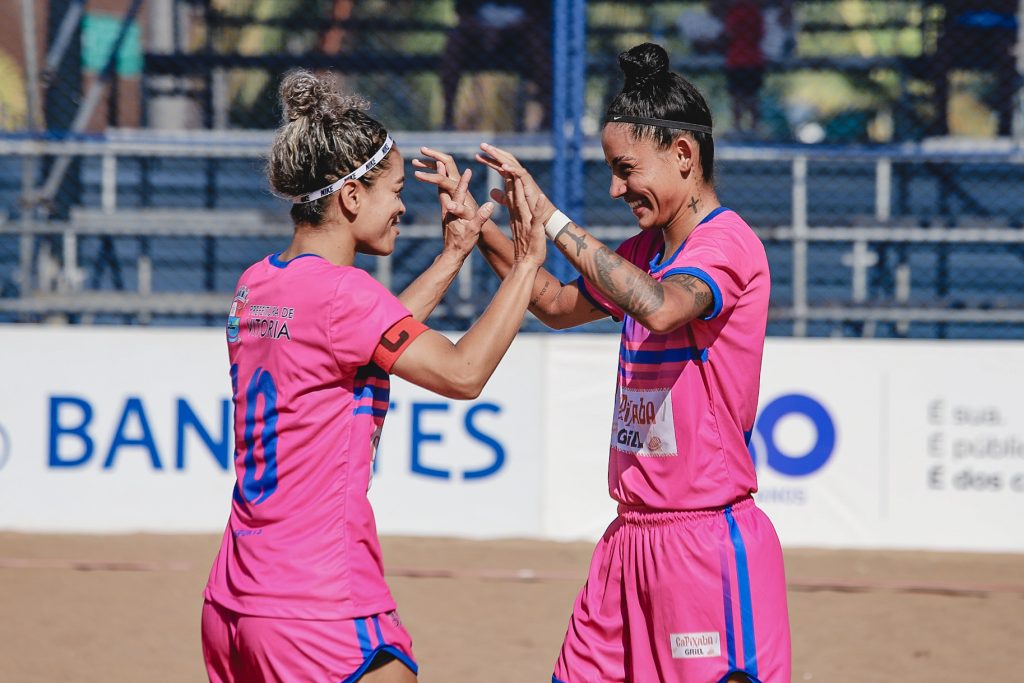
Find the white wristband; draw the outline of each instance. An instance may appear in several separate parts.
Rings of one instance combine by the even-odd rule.
[[[545,222],[544,227],[546,235],[553,241],[565,226],[573,221],[557,208],[550,218]]]

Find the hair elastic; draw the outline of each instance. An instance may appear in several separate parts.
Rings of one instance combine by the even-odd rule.
[[[293,203],[298,204],[312,202],[332,194],[339,190],[347,181],[359,179],[379,164],[387,155],[394,145],[394,139],[387,133],[384,143],[367,161],[353,171],[328,186],[293,199]]]
[[[676,129],[712,134],[712,130],[711,126],[670,120],[622,115],[612,115],[607,118],[606,123],[631,123],[645,125],[665,127]]]

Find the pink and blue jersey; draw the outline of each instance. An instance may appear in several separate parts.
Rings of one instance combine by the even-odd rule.
[[[663,510],[691,510],[726,506],[756,491],[756,474],[747,446],[756,413],[770,290],[770,275],[764,247],[750,227],[734,212],[721,206],[710,213],[692,232],[675,253],[665,257],[662,231],[648,230],[625,241],[616,252],[658,280],[684,273],[702,280],[714,295],[713,311],[667,334],[655,334],[625,315],[620,345],[615,410],[611,435],[609,486],[611,497],[627,506]],[[581,277],[579,290],[619,320],[624,312]]]
[[[723,681],[742,672],[751,682],[786,683],[791,679],[791,653],[782,551],[772,524],[748,495],[756,490],[755,470],[746,443],[755,418],[770,285],[764,246],[745,222],[731,210],[720,208],[707,215],[675,253],[665,256],[662,231],[648,230],[622,243],[617,253],[659,280],[684,273],[704,281],[715,298],[708,315],[667,334],[654,334],[626,315],[623,322],[609,466],[609,492],[619,503],[619,514],[597,544],[587,581],[576,600],[552,679],[556,683],[583,683],[587,681]],[[580,291],[618,319],[624,312],[581,278]]]
[[[389,370],[371,361],[384,333],[411,314],[396,298],[362,269],[334,265],[316,255],[303,255],[284,263],[275,254],[249,267],[240,278],[229,317],[227,331],[234,404],[235,469],[237,477],[228,524],[204,594],[207,600],[236,613],[280,618],[347,619],[390,611],[396,607],[385,582],[374,517],[367,495],[375,450],[389,404]]]

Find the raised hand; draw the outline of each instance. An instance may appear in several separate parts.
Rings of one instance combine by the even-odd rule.
[[[444,250],[452,252],[460,257],[464,257],[472,251],[476,244],[484,222],[489,218],[493,207],[492,203],[483,219],[478,221],[473,220],[478,208],[477,204],[468,191],[468,186],[473,173],[468,168],[461,176],[456,187],[443,204],[442,223],[443,228]]]
[[[412,165],[418,170],[414,172],[415,177],[419,180],[436,186],[442,211],[446,211],[446,205],[451,199],[457,185],[462,175],[455,160],[451,155],[426,147],[421,147],[420,153],[429,158],[428,162],[417,158],[412,160]],[[469,194],[467,200],[474,209],[476,200]]]
[[[479,236],[480,228],[470,229],[450,207],[454,205],[468,207],[471,216],[478,206],[477,202],[467,188],[472,175],[469,169],[461,173],[454,159],[451,155],[426,147],[421,147],[421,153],[429,160],[413,159],[412,164],[419,170],[415,171],[415,177],[419,180],[436,186],[442,214],[442,224],[444,228],[445,249],[464,256],[475,246]]]
[[[514,262],[540,267],[544,262],[546,255],[546,241],[543,223],[532,211],[527,198],[527,193],[524,182],[519,177],[507,177],[505,181],[505,190],[503,194],[510,217],[514,258]]]
[[[533,215],[539,219],[542,224],[548,220],[557,208],[550,202],[532,176],[511,153],[487,143],[482,143],[481,148],[484,153],[477,153],[475,158],[482,163],[502,174],[506,178],[512,176],[521,180],[524,188],[526,200]],[[491,197],[505,206],[509,206],[505,197],[506,193],[496,190],[492,190]]]
[[[433,263],[399,294],[399,299],[410,311],[417,320],[424,321],[436,307],[454,280],[466,259],[476,245],[483,226],[489,221],[495,207],[492,201],[479,207],[468,191],[468,187],[472,174],[468,171],[450,180],[447,176],[447,169],[440,164],[441,169],[434,176],[438,178],[444,177],[445,187],[438,189],[441,203],[444,247]]]

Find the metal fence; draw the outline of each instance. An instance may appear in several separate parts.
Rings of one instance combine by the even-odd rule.
[[[719,197],[746,217],[766,243],[774,275],[770,334],[938,337],[1024,337],[1024,203],[1020,108],[1020,2],[861,2],[770,0],[759,2],[512,2],[329,0],[109,0],[104,3],[20,0],[21,26],[0,27],[0,56],[25,78],[0,85],[0,229],[0,320],[221,325],[224,300],[245,265],[283,246],[291,232],[284,204],[269,193],[261,161],[280,115],[274,97],[280,75],[291,66],[333,69],[348,89],[366,96],[409,157],[421,143],[451,151],[467,163],[484,138],[517,151],[565,210],[612,243],[632,234],[632,215],[607,197],[608,175],[596,137],[605,104],[619,87],[617,52],[650,39],[667,47],[675,69],[698,83],[716,114]],[[439,250],[436,201],[429,189],[409,182],[407,224],[393,258],[359,260],[395,291],[413,279]],[[434,319],[435,325],[462,329],[480,312],[497,284],[478,257],[468,264]],[[472,189],[481,198],[495,181],[481,172]],[[551,267],[568,278],[566,263],[553,256]]]
[[[1024,319],[1024,232],[1006,217],[1024,215],[1024,193],[1012,192],[1024,175],[1024,149],[985,152],[891,147],[862,150],[796,147],[727,146],[720,149],[720,193],[725,204],[742,208],[766,243],[773,269],[773,333],[798,335],[1021,336]],[[261,160],[269,142],[269,132],[182,136],[112,135],[103,141],[0,141],[0,153],[30,166],[39,155],[76,154],[82,159],[83,194],[90,199],[62,221],[32,218],[29,213],[0,225],[0,251],[18,255],[5,262],[5,291],[19,295],[0,298],[0,314],[29,320],[61,315],[77,320],[220,322],[225,296],[241,268],[284,244],[292,229],[281,202],[262,189]],[[440,248],[436,201],[429,188],[412,185],[407,192],[410,226],[404,229],[398,252],[389,259],[367,259],[362,263],[393,289],[400,289],[427,265]],[[605,172],[600,148],[594,142],[584,149],[588,203],[581,221],[602,238],[615,243],[635,232],[627,220],[607,220],[617,209],[604,191]],[[485,306],[497,283],[479,259],[469,263],[439,314],[448,326],[463,327]],[[449,149],[467,164],[480,139],[480,134],[397,133],[400,146],[414,150],[422,144]],[[494,140],[512,149],[543,177],[552,166],[552,147],[542,141],[514,135]],[[959,191],[992,208],[985,216],[960,215],[957,194],[947,187],[952,178],[967,175],[975,184]],[[480,197],[498,181],[482,173],[471,189]],[[754,183],[773,183],[778,193],[748,196]],[[177,184],[165,184],[159,179],[170,171]],[[205,197],[211,183],[215,189],[211,206]]]

